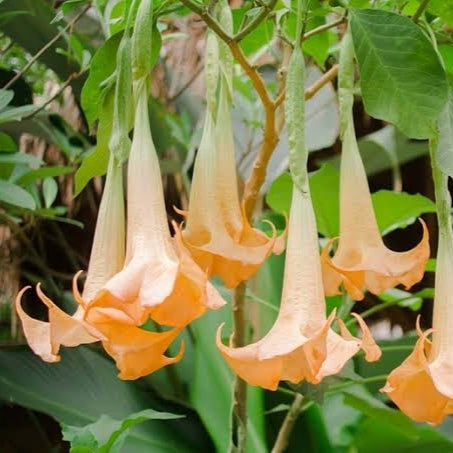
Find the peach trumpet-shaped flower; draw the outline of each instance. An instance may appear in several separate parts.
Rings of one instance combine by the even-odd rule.
[[[90,307],[89,316],[102,318],[104,316],[117,319],[121,323],[141,324],[150,317],[159,324],[181,328],[204,313],[208,308],[215,309],[223,305],[224,301],[208,281],[205,273],[198,267],[182,244],[179,235],[172,239],[167,220],[161,176],[157,154],[152,139],[149,122],[147,86],[143,81],[138,88],[134,135],[128,164],[127,235],[125,267],[104,285],[104,297],[99,297]]]
[[[22,309],[21,298],[27,288],[23,289],[16,298],[16,309],[22,324],[25,336],[32,350],[46,362],[56,362],[60,360],[59,350],[61,346],[73,347],[78,345],[102,341],[104,348],[115,360],[120,372],[120,377],[124,379],[135,379],[168,364],[177,362],[183,355],[183,346],[176,357],[171,358],[163,355],[180,330],[176,329],[166,332],[158,333],[142,330],[133,323],[124,310],[104,288],[107,281],[123,267],[125,247],[124,206],[122,180],[122,169],[114,165],[113,159],[111,159],[97,221],[87,278],[82,296],[78,291],[77,282],[80,271],[75,276],[73,282],[73,291],[78,307],[74,315],[70,316],[54,304],[42,291],[38,283],[37,292],[40,299],[48,308],[49,322],[33,319]],[[100,313],[93,309],[101,300],[112,302],[106,313]]]
[[[363,300],[365,288],[374,294],[378,294],[389,288],[402,284],[409,288],[422,279],[426,263],[430,254],[428,231],[424,222],[420,219],[423,230],[423,237],[419,244],[411,250],[404,252],[395,252],[388,249],[385,245],[381,237],[373,209],[370,192],[364,167],[358,149],[353,122],[350,121],[345,131],[343,140],[340,183],[340,232],[338,248],[333,257],[329,257],[329,250],[333,240],[329,241],[323,250],[321,256],[324,286],[326,295],[334,295],[339,293],[339,287],[343,283],[346,290],[354,300]]]
[[[446,416],[453,413],[453,281],[451,277],[451,271],[453,267],[453,238],[451,231],[446,234],[440,234],[436,268],[433,322],[433,328],[422,334],[417,319],[417,329],[419,338],[413,351],[400,366],[393,370],[388,377],[386,385],[381,391],[385,392],[403,412],[417,422],[428,422],[432,424],[440,424]],[[432,342],[427,338],[432,332]]]
[[[250,278],[272,252],[281,253],[284,247],[283,237],[277,238],[274,226],[271,239],[266,234],[251,226],[239,201],[234,146],[228,96],[225,82],[221,82],[219,105],[216,120],[211,111],[207,110],[202,138],[196,158],[191,190],[188,213],[182,212],[186,217],[186,225],[182,235],[184,243],[200,267],[208,272],[208,276],[219,275],[227,288],[234,288],[242,281]]]
[[[217,345],[228,364],[241,378],[251,384],[272,390],[276,389],[280,380],[298,383],[304,379],[312,383],[319,383],[324,377],[338,373],[347,361],[361,348],[365,350],[367,360],[372,361],[379,359],[380,351],[363,320],[356,315],[364,334],[361,340],[352,336],[340,321],[341,336],[330,329],[335,316],[335,311],[326,319],[326,307],[323,292],[316,223],[309,192],[303,193],[294,186],[290,216],[283,289],[281,304],[277,319],[268,334],[256,343],[237,348],[227,347],[221,341],[221,325],[217,333]]]
[[[76,274],[73,281],[74,294],[79,305],[74,315],[68,315],[57,306],[43,293],[39,283],[36,288],[39,299],[47,306],[49,322],[38,320],[31,317],[23,310],[21,303],[22,296],[29,287],[22,289],[16,298],[15,306],[23,327],[24,334],[32,350],[44,360],[50,362],[57,362],[61,359],[58,353],[60,346],[74,346],[98,341],[104,337],[94,326],[90,326],[84,319],[85,311],[88,303],[107,280],[122,268],[124,261],[125,235],[122,172],[121,168],[117,167],[111,158],[109,165],[105,186],[99,210],[86,282],[83,293],[83,297],[78,295],[77,286],[77,278],[80,273]]]

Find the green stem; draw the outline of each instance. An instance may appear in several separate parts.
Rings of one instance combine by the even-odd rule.
[[[414,347],[413,345],[395,345],[393,346],[387,346],[381,347],[381,350],[384,354],[384,352],[403,351],[411,351],[415,348]]]
[[[437,163],[437,139],[430,139],[430,152],[432,171],[434,185],[437,214],[439,226],[439,232],[445,233],[450,235],[452,226],[450,210],[451,212],[451,199],[448,188],[448,176],[441,171]]]
[[[342,383],[330,386],[326,392],[326,394],[334,394],[339,392],[343,389],[353,385],[360,384],[368,384],[387,380],[387,375],[377,375],[358,380],[343,382]],[[296,397],[298,393],[289,389],[282,387],[278,387],[277,390],[280,393],[285,394],[289,396]],[[303,406],[303,411],[315,402],[309,401]],[[412,351],[413,346],[409,347]]]
[[[234,35],[233,40],[238,42],[244,38],[259,26],[259,25],[269,14],[274,8],[278,0],[270,0],[269,3],[263,5],[261,10],[251,22]]]
[[[359,315],[364,319],[372,315],[392,306],[398,305],[400,303],[413,298],[414,296],[413,297],[412,295],[405,298],[392,300],[393,301],[388,301],[377,305],[370,308],[370,309],[366,310]],[[348,320],[344,325],[349,326],[356,322],[356,318],[353,318]]]
[[[420,17],[423,13],[427,6],[430,0],[423,0],[414,14],[412,18],[413,22],[417,22]]]
[[[275,443],[272,449],[272,453],[282,453],[286,448],[289,442],[289,439],[292,432],[295,424],[299,416],[303,410],[303,397],[300,393],[296,393],[294,400],[282,424],[280,429]]]
[[[350,386],[358,384],[367,384],[376,382],[385,381],[386,380],[388,376],[386,375],[376,375],[378,376],[373,376],[356,381],[352,381],[346,382],[339,384],[330,386],[326,393],[327,394],[336,393]]]
[[[245,453],[247,436],[247,383],[236,375],[233,390],[233,401],[231,417],[231,437],[229,451],[237,453]],[[241,347],[245,345],[246,341],[245,297],[246,289],[246,283],[242,282],[236,289],[234,293],[233,306],[233,334],[231,339],[232,347]]]
[[[297,5],[297,16],[296,35],[295,48],[296,48],[300,47],[303,33],[303,26],[305,19],[304,20],[305,15],[304,8],[304,0],[298,0]]]

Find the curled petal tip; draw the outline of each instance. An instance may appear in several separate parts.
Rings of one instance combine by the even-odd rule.
[[[181,215],[185,217],[187,216],[188,212],[189,211],[185,210],[179,208],[174,205],[173,206],[174,211]]]

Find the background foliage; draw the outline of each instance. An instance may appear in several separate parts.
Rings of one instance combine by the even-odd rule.
[[[0,451],[64,452],[73,441],[73,452],[166,452],[227,451],[233,375],[213,344],[216,326],[230,317],[228,308],[205,315],[184,332],[187,352],[183,361],[134,383],[117,380],[115,368],[97,347],[66,350],[61,364],[45,365],[26,348],[11,303],[19,287],[41,281],[46,292],[70,310],[74,307],[69,283],[75,271],[86,268],[107,160],[112,118],[116,54],[123,30],[129,0],[33,0],[2,0],[0,4],[0,183]],[[356,89],[355,120],[361,154],[370,180],[378,223],[387,244],[395,250],[407,250],[416,243],[421,230],[414,220],[422,214],[429,224],[434,247],[436,228],[427,141],[437,126],[453,131],[453,7],[447,1],[389,0],[311,1],[303,49],[308,61],[307,88],[336,66],[347,10],[360,76]],[[302,392],[306,402],[291,439],[290,452],[453,452],[453,427],[449,419],[439,428],[415,424],[395,408],[378,391],[389,371],[406,357],[414,343],[413,325],[418,312],[427,326],[430,322],[434,260],[430,260],[424,280],[410,293],[396,288],[378,296],[369,295],[355,307],[370,321],[385,353],[377,364],[367,364],[360,355],[338,376],[320,385],[282,386],[276,393],[250,387],[248,413],[250,417],[248,451],[256,453],[269,451],[295,392]],[[177,0],[155,0],[156,27],[152,31],[156,44],[150,108],[153,135],[161,162],[169,217],[178,218],[171,206],[185,206],[204,111],[202,67],[205,25]],[[310,150],[310,183],[319,232],[323,239],[338,235],[339,121],[334,79],[307,101],[307,145]],[[295,40],[295,4],[288,0],[271,1],[267,7],[261,0],[248,0],[232,4],[235,34],[259,17],[263,20],[239,42],[244,55],[260,73],[271,93],[278,95],[287,56],[284,43]],[[248,177],[261,142],[266,119],[260,101],[248,77],[237,67],[235,72],[233,117],[238,169],[243,181]],[[271,256],[247,289],[248,315],[256,338],[267,332],[276,316],[280,298],[284,257]],[[290,203],[292,183],[288,172],[286,129],[282,126],[282,134],[270,161],[256,223],[267,217],[282,229]],[[441,165],[453,176],[453,132],[449,141],[439,144]],[[327,298],[329,310],[343,303],[340,297]],[[412,19],[422,5],[426,6],[416,24]],[[28,309],[41,316],[30,298]],[[319,27],[335,22],[336,26],[319,31]],[[226,299],[230,293],[218,285]]]

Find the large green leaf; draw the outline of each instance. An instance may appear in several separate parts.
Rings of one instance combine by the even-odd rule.
[[[81,95],[81,102],[87,121],[90,126],[100,117],[102,108],[103,100],[106,93],[106,80],[115,72],[116,66],[116,56],[119,43],[122,37],[122,33],[118,33],[107,40],[103,44],[96,52],[91,61],[89,75],[83,87]]]
[[[367,112],[374,117],[393,123],[409,137],[421,139],[435,135],[435,123],[446,102],[447,96],[447,83],[446,76],[437,54],[428,39],[417,25],[407,17],[380,10],[357,10],[351,9],[351,27],[356,56],[359,64],[362,96]]]
[[[36,204],[32,196],[27,191],[13,183],[0,179],[0,200],[9,204],[22,208],[30,209],[32,210],[36,208]]]
[[[131,427],[147,420],[168,420],[184,417],[179,415],[155,411],[151,409],[145,409],[145,410],[131,414],[122,420],[117,420],[105,415],[101,416],[96,422],[80,427],[77,426],[63,425],[63,439],[71,442],[71,453],[81,453],[81,450],[86,453],[120,453]]]
[[[383,235],[398,228],[404,228],[413,223],[421,214],[428,213],[432,213],[436,212],[436,204],[426,197],[419,194],[410,194],[403,192],[395,192],[387,190],[381,190],[372,194],[372,200],[378,223],[379,229]]]
[[[114,101],[114,90],[110,89],[103,99],[103,103],[99,119],[99,123],[97,133],[97,142],[96,146],[84,159],[75,176],[75,195],[79,194],[90,180],[92,178],[96,176],[100,176],[106,173],[110,151],[109,150],[109,141],[112,129]]]
[[[215,335],[217,327],[225,320],[225,309],[207,313],[191,325],[195,340],[193,371],[193,378],[191,384],[191,402],[197,410],[213,440],[219,452],[227,451],[229,443],[229,430],[233,383],[233,374],[219,352],[215,344]],[[264,409],[262,399],[262,388],[249,386],[248,391],[248,443],[247,452],[252,453],[263,453],[267,451],[263,427]],[[224,326],[225,335],[230,329]]]
[[[55,364],[47,364],[29,351],[19,350],[0,351],[0,399],[14,402],[23,406],[49,414],[62,423],[74,425],[84,425],[97,421],[103,414],[120,420],[133,413],[149,408],[187,415],[186,419],[162,422],[151,421],[133,428],[125,443],[123,452],[132,453],[141,453],[148,451],[163,453],[188,453],[211,448],[205,434],[188,409],[174,403],[162,403],[141,390],[135,382],[122,381],[117,378],[117,371],[110,361],[88,348],[80,348],[62,351],[62,362]]]
[[[435,205],[431,200],[419,194],[410,194],[403,192],[397,192],[382,190],[371,195],[378,225],[382,234],[386,234],[396,229],[405,227],[413,223],[421,214],[435,212]],[[310,174],[310,188],[319,232],[326,237],[336,237],[339,233],[339,172],[331,166],[326,164],[317,171]],[[292,194],[292,181],[290,175],[286,173],[275,180],[270,188],[266,197],[266,201],[273,210],[280,213],[288,213]]]

